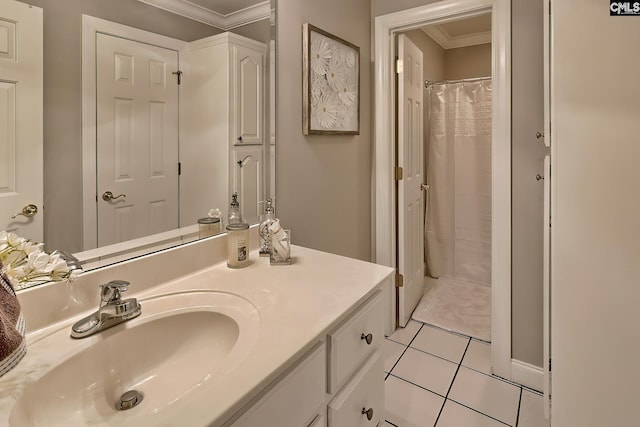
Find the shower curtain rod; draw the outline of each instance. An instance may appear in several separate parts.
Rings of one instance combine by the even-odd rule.
[[[437,84],[463,83],[466,82],[475,82],[487,80],[489,80],[493,77],[488,76],[490,77],[485,77],[471,78],[465,79],[451,80],[433,81],[425,80],[425,88],[428,88],[430,86]]]

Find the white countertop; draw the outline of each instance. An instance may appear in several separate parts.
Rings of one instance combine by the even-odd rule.
[[[251,252],[251,265],[242,269],[229,269],[223,262],[137,292],[134,282],[127,295],[143,299],[150,296],[188,290],[214,290],[237,295],[252,303],[260,315],[260,331],[253,351],[233,369],[221,372],[203,382],[191,392],[188,399],[183,399],[165,411],[167,425],[198,426],[208,425],[219,426],[236,412],[301,355],[309,349],[376,290],[394,270],[388,267],[294,246],[292,252],[294,263],[289,266],[270,266],[267,258],[260,258],[255,250]],[[8,425],[11,409],[24,388],[44,375],[53,366],[70,357],[69,352],[43,347],[47,341],[44,337],[62,329],[70,330],[71,324],[81,316],[60,320],[42,329],[31,331],[27,338],[27,355],[15,369],[0,379],[0,425]],[[106,425],[127,425],[127,410]],[[75,341],[68,337],[68,345],[73,345]]]

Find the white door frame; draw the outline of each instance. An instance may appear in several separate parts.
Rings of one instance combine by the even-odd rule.
[[[376,17],[375,22],[375,107],[374,178],[372,195],[374,199],[373,215],[375,251],[375,261],[381,264],[396,267],[395,203],[396,195],[393,172],[396,161],[394,152],[395,138],[395,105],[394,66],[395,50],[394,37],[397,32],[413,29],[425,25],[471,17],[492,12],[492,74],[493,80],[492,143],[492,365],[494,374],[511,380],[511,164],[511,13],[509,0],[445,0],[439,2]]]
[[[87,15],[82,15],[83,26],[82,67],[82,141],[83,175],[83,251],[97,247],[97,213],[96,172],[97,168],[96,151],[96,33],[103,33],[178,51],[179,65],[181,71],[185,71],[187,65],[184,64],[188,43],[183,41],[105,20]],[[182,106],[184,89],[179,86],[179,123],[185,123],[182,116],[183,110]],[[184,140],[185,130],[184,126],[180,126],[179,133],[179,140]]]

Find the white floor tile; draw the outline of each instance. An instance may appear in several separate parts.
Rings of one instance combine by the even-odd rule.
[[[518,423],[518,427],[541,427],[547,425],[544,415],[544,407],[543,409],[544,400],[543,396],[531,392],[527,390],[523,389],[520,405],[520,411]]]
[[[446,359],[456,363],[460,362],[468,343],[469,339],[425,324],[411,344],[411,347],[421,350]]]
[[[426,353],[416,350],[409,347],[391,372],[391,374],[418,385],[446,397],[447,392],[454,377],[457,368],[456,364]]]
[[[394,377],[390,376],[385,382],[385,398],[386,420],[400,427],[433,427],[443,403],[444,398],[421,388]]]
[[[471,341],[462,362],[462,365],[485,373],[489,375],[491,374],[491,345],[489,344],[474,340]]]
[[[402,344],[408,345],[415,336],[420,329],[422,323],[417,322],[413,320],[409,320],[405,328],[399,328],[391,335],[387,338]]]
[[[435,427],[505,427],[505,424],[449,400],[447,400]]]
[[[513,426],[516,423],[520,393],[520,388],[495,378],[469,369],[461,366],[456,377],[448,397],[453,400],[499,420]]]
[[[393,367],[400,357],[406,348],[406,346],[390,340],[385,338],[382,345],[382,351],[384,359],[384,368],[385,372],[390,372]]]

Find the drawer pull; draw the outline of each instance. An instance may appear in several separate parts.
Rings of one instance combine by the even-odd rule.
[[[374,411],[373,412],[373,408],[369,408],[368,410],[365,408],[363,408],[361,413],[366,416],[368,421],[372,420]]]
[[[366,335],[363,332],[361,335],[361,340],[365,340],[368,345],[370,345],[371,344],[373,339],[373,335],[370,333]]]

